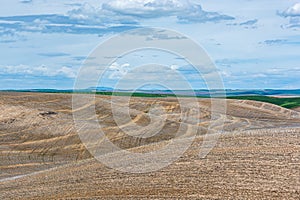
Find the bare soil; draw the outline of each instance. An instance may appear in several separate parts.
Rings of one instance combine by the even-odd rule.
[[[298,108],[294,108],[293,110],[300,112],[300,107],[296,107]]]
[[[300,113],[270,104],[251,101],[227,100],[227,113],[220,112],[215,120],[226,119],[222,134],[215,148],[204,158],[199,158],[199,148],[208,132],[209,121],[211,116],[210,99],[199,99],[200,111],[197,136],[190,148],[178,160],[167,167],[155,172],[136,174],[120,172],[105,166],[93,158],[82,143],[75,129],[72,113],[72,96],[67,94],[17,93],[0,93],[0,199],[300,199]],[[128,121],[124,120],[122,126],[130,128],[134,123],[145,127],[152,124],[148,113],[150,108],[154,104],[162,106],[166,112],[167,119],[161,132],[155,136],[139,140],[122,132],[112,116],[109,102],[111,97],[107,96],[97,96],[95,102],[96,113],[107,137],[115,144],[124,149],[135,152],[147,152],[163,146],[176,138],[175,133],[181,123],[180,112],[191,114],[192,108],[187,107],[181,108],[175,98],[132,98],[130,104],[132,120]],[[116,114],[122,116],[126,104],[120,104]],[[215,135],[221,129],[216,125],[209,134]]]

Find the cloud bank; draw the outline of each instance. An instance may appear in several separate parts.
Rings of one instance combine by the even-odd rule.
[[[289,18],[289,23],[285,25],[282,26],[282,28],[300,28],[300,3],[297,3],[295,4],[284,11],[282,12],[278,12],[278,15],[285,18]]]
[[[217,12],[212,12],[204,11],[201,6],[197,4],[193,4],[188,1],[182,0],[130,0],[126,1],[120,0],[114,0],[107,3],[103,4],[102,8],[113,12],[119,15],[132,16],[142,18],[156,18],[170,16],[176,16],[179,22],[188,23],[197,23],[214,22],[218,22],[224,20],[233,20],[234,17],[227,15],[221,14]]]
[[[16,75],[29,76],[27,75],[34,76],[45,76],[49,77],[62,76],[68,78],[75,78],[76,76],[76,72],[73,68],[64,66],[60,68],[56,69],[57,68],[51,68],[44,65],[39,66],[35,67],[24,65],[18,65],[16,66],[0,66],[0,75],[6,75],[10,74],[12,75]]]
[[[132,29],[140,26],[141,20],[166,17],[175,17],[178,23],[199,23],[214,22],[214,23],[226,20],[231,20],[235,19],[234,17],[216,12],[207,11],[203,10],[201,6],[190,2],[186,0],[113,0],[98,6],[93,6],[87,3],[76,5],[74,9],[67,11],[65,15],[59,14],[52,14],[30,15],[18,16],[0,17],[0,29],[6,29],[15,32],[29,32],[52,33],[86,34],[95,34],[102,35],[108,33],[120,32]],[[25,3],[32,2],[28,0],[22,0],[21,2]]]
[[[287,9],[280,14],[284,17],[300,17],[300,3],[297,3]]]

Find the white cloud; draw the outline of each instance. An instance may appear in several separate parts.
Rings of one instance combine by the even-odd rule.
[[[156,77],[161,77],[157,74],[162,73],[162,70],[160,70],[155,66],[150,66],[146,68],[135,68],[135,69],[129,64],[128,63],[121,65],[115,62],[108,68],[109,75],[109,79],[119,79],[123,77],[129,73],[135,76],[146,80],[148,76],[149,78],[150,76],[150,74],[155,76]],[[173,64],[169,68],[164,71],[163,72],[164,75],[168,74],[168,72],[175,71],[177,71],[181,69],[181,67]],[[130,71],[133,70],[134,72]]]
[[[295,29],[300,28],[300,17],[291,17],[288,24],[282,25],[282,28],[297,28]]]
[[[15,32],[15,31],[8,29],[4,28],[6,29],[0,29],[0,43],[9,43],[19,41],[24,41],[27,39],[22,35],[20,34]]]
[[[295,4],[291,7],[287,9],[283,12],[281,14],[282,16],[287,17],[291,17],[300,16],[300,3],[297,3]]]
[[[190,5],[187,10],[182,10],[183,14],[182,16],[180,12],[177,17],[180,22],[185,23],[195,23],[214,22],[219,22],[225,20],[234,20],[235,18],[231,16],[218,13],[219,12],[212,12],[204,11],[200,5]]]
[[[130,67],[130,64],[126,63],[127,64],[119,65],[119,64],[115,62],[116,63],[113,63],[110,67],[109,65],[109,70],[110,76],[109,74],[109,79],[119,79],[123,77],[125,75],[126,75]]]
[[[8,17],[0,17],[0,21],[4,19],[5,23],[0,23],[0,28],[8,28],[15,32],[31,32],[54,33],[87,34],[92,34],[103,35],[112,32],[120,32],[132,29],[138,27],[143,23],[142,19],[158,18],[163,17],[172,17],[180,23],[194,23],[217,22],[225,20],[233,20],[233,17],[215,12],[207,11],[203,10],[199,4],[191,3],[187,0],[113,0],[106,3],[96,6],[86,3],[77,6],[73,9],[68,11],[64,14],[43,14],[26,16],[22,15]],[[28,3],[28,0],[23,0],[23,1]]]
[[[109,68],[113,73],[109,78],[119,82],[117,83],[117,88],[122,89],[133,89],[139,87],[143,85],[152,84],[163,86],[167,86],[168,88],[175,89],[175,88],[180,89],[188,88],[189,81],[193,82],[195,79],[193,75],[183,76],[179,71],[175,70],[180,68],[176,65],[164,66],[154,64],[144,65],[137,67],[132,67],[127,64],[121,65],[115,63]],[[196,80],[199,81],[200,76],[198,76]]]
[[[283,16],[281,17],[289,18],[289,23],[282,26],[284,28],[300,28],[300,3],[297,3],[295,4],[284,11],[283,12],[279,12],[278,15]]]
[[[128,15],[138,16],[144,18],[150,18],[159,16],[175,14],[188,8],[187,2],[183,1],[175,0],[126,0],[128,1],[120,0],[113,0],[108,3],[104,4],[103,3],[103,8],[109,10],[119,13],[123,14]]]
[[[175,71],[177,71],[180,67],[177,65],[171,65],[170,68]]]
[[[33,72],[34,68],[30,68],[29,66],[23,65],[18,65],[16,66],[4,66],[0,68],[0,73],[3,74],[7,73],[8,74],[33,74]]]
[[[69,67],[64,67],[66,66],[57,69],[48,67],[44,65],[36,66],[38,67],[33,67],[25,65],[18,65],[14,66],[0,66],[0,74],[20,75],[24,75],[41,76],[47,76],[52,77],[61,75],[70,78],[75,78],[76,76],[76,71],[73,69]]]
[[[235,18],[227,15],[220,14],[216,12],[210,12],[204,11],[200,5],[191,3],[186,0],[126,0],[128,1],[120,0],[114,0],[109,2],[102,5],[102,9],[111,11],[116,13],[120,15],[130,16],[142,18],[155,18],[167,16],[176,16],[180,22],[189,23],[191,22],[196,23],[201,23],[209,21],[217,22],[223,20],[231,20]]]
[[[174,89],[174,88],[183,89],[185,88],[188,89],[188,84],[196,82],[199,88],[199,84],[203,84],[203,80],[199,74],[188,74],[181,72],[181,68],[185,68],[177,65],[163,66],[154,64],[144,65],[133,67],[131,65],[127,64],[122,65],[117,63],[113,63],[108,69],[103,77],[103,82],[107,81],[118,82],[117,88],[128,89],[136,88],[137,85],[141,86],[147,84],[154,84],[167,86]]]
[[[26,32],[57,33],[84,34],[95,34],[100,35],[105,34],[111,32],[116,32],[128,30],[135,28],[138,24],[137,20],[134,17],[122,15],[119,15],[111,11],[106,10],[101,7],[96,7],[86,3],[74,9],[67,11],[66,14],[47,14],[25,15],[19,15],[7,17],[0,16],[0,29],[8,29],[13,32]],[[0,36],[2,35],[0,31]]]
[[[78,8],[68,11],[67,15],[71,20],[75,20],[79,22],[83,22],[86,24],[95,24],[99,25],[116,24],[134,24],[137,22],[131,17],[127,16],[127,17],[116,15],[112,12],[101,8],[102,7],[95,7],[87,3],[85,3]]]
[[[76,72],[74,71],[75,70],[69,67],[65,67],[65,66],[63,67],[58,70],[57,69],[57,73],[64,75],[70,78],[76,78]]]
[[[232,75],[233,74],[229,71],[224,70],[220,71],[220,73],[222,77],[230,78]]]

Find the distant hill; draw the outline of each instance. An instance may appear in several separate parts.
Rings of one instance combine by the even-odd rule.
[[[110,87],[91,87],[86,90],[95,91],[110,91],[110,92],[114,91],[114,89]]]
[[[3,91],[26,92],[33,92],[56,93],[62,93],[85,92],[94,92],[98,93],[105,92],[109,94],[113,92],[118,93],[133,93],[131,92],[142,94],[146,94],[169,95],[191,96],[206,97],[218,97],[231,96],[229,97],[236,96],[285,96],[283,97],[295,96],[300,97],[300,89],[286,90],[278,89],[280,90],[274,89],[254,90],[248,89],[250,90],[235,89],[217,90],[198,89],[193,91],[191,90],[158,90],[154,89],[154,90],[149,89],[135,90],[131,90],[115,89],[111,87],[90,87],[86,89],[77,90],[69,89],[64,90],[52,89],[36,89],[14,90],[1,90]]]

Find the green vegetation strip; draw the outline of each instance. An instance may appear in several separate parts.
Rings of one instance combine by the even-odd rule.
[[[300,107],[300,97],[294,98],[280,98],[265,96],[232,96],[230,97],[226,97],[229,99],[249,100],[259,101],[264,102],[270,103],[286,108],[290,109],[293,108]]]

